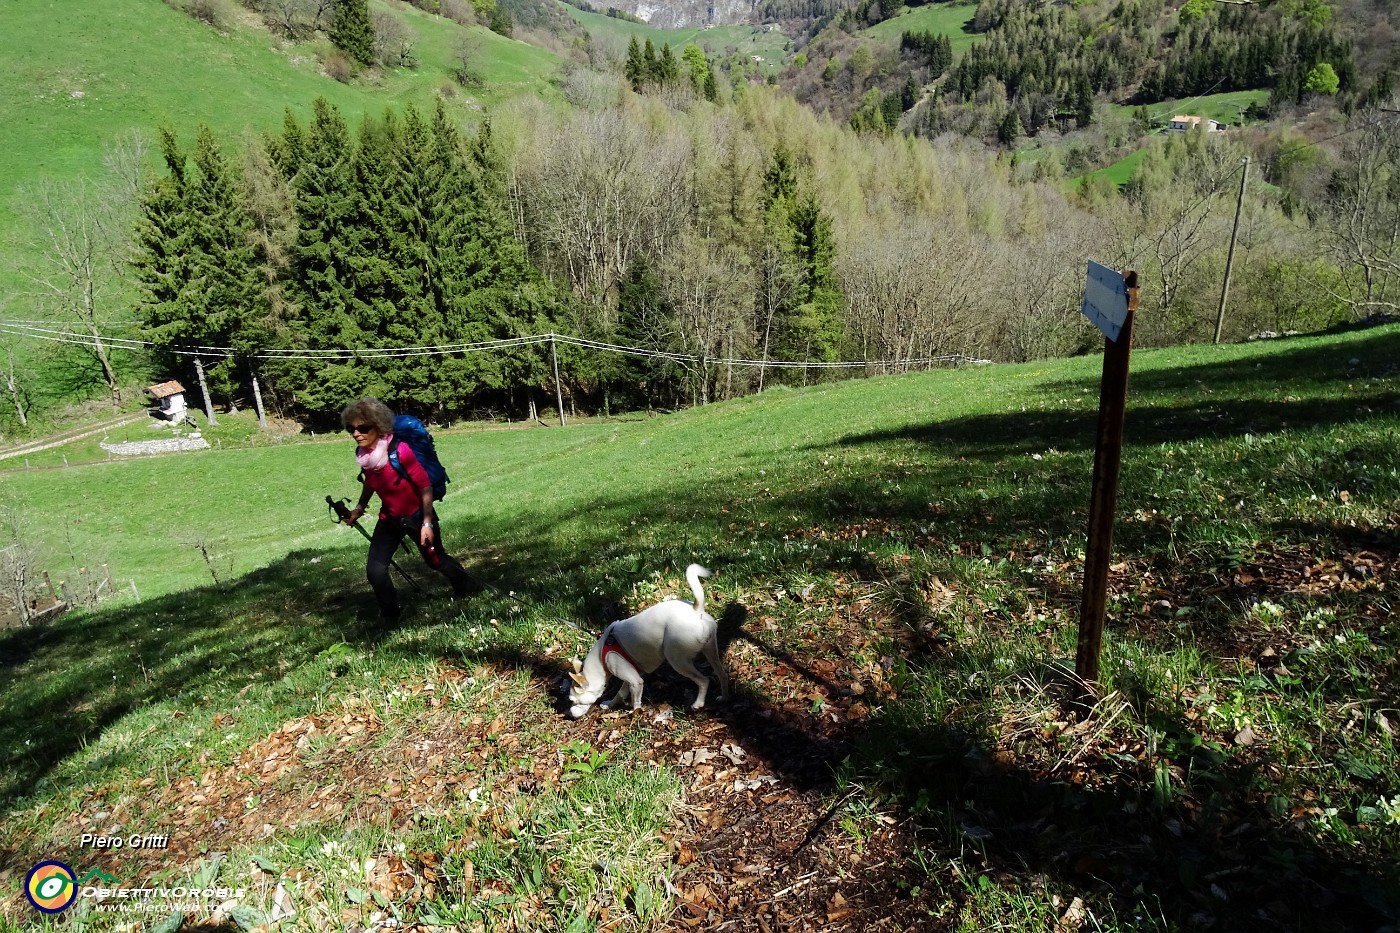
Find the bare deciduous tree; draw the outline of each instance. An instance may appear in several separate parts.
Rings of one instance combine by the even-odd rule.
[[[698,362],[688,368],[693,399],[697,404],[704,404],[719,396],[733,396],[741,386],[731,365],[726,365],[722,385],[718,380],[716,359],[737,358],[746,355],[751,348],[750,312],[754,285],[751,271],[742,252],[731,244],[720,244],[692,235],[685,235],[666,263],[663,290],[675,313],[674,346],[678,351],[698,357]]]
[[[467,88],[480,87],[484,82],[481,67],[484,54],[484,42],[477,33],[464,33],[456,41],[454,48],[454,59],[455,63],[453,74],[460,85]]]
[[[1354,117],[1360,131],[1349,139],[1332,185],[1323,224],[1325,249],[1356,285],[1337,294],[1351,308],[1353,319],[1361,319],[1373,313],[1400,309],[1400,122],[1393,109],[1389,112],[1368,111]]]
[[[981,280],[991,252],[987,241],[924,218],[908,217],[868,229],[858,236],[848,236],[838,256],[837,274],[849,305],[849,331],[866,360],[916,360],[972,350],[978,346],[985,318],[977,313],[983,296]]]
[[[439,11],[442,16],[461,25],[473,25],[479,22],[472,4],[467,0],[441,0]]]
[[[1110,224],[1069,208],[1058,192],[1039,186],[1026,186],[1027,198],[1035,203],[1019,212],[1023,217],[1033,213],[1040,217],[1036,225],[998,243],[992,263],[994,272],[985,283],[986,300],[994,307],[992,331],[989,335],[988,355],[1007,361],[1023,361],[1068,355],[1077,350],[1090,326],[1080,313],[1085,281],[1086,255],[1105,256],[1113,235]]]
[[[83,334],[83,344],[97,362],[114,407],[120,402],[119,382],[112,360],[104,325],[112,310],[123,276],[125,234],[113,212],[110,198],[94,182],[81,180],[64,183],[45,181],[27,190],[21,197],[39,241],[34,251],[37,265],[26,272],[35,290],[35,299],[57,317],[77,323]]]
[[[1220,280],[1208,261],[1227,246],[1232,205],[1229,182],[1240,172],[1240,148],[1228,140],[1207,137],[1205,133],[1176,134],[1164,149],[1151,155],[1127,188],[1135,212],[1121,220],[1121,227],[1135,234],[1127,253],[1143,278],[1145,305],[1151,296],[1150,312],[1138,314],[1133,339],[1142,346],[1166,345],[1195,337],[1203,337],[1213,330]]]
[[[0,595],[12,603],[17,617],[21,624],[28,624],[32,616],[32,608],[30,588],[36,565],[34,554],[27,545],[22,534],[23,524],[18,515],[10,508],[0,509]]]
[[[295,41],[307,38],[315,31],[320,13],[318,0],[259,0],[257,8],[271,29],[287,38]]]
[[[373,48],[375,60],[386,67],[398,67],[413,68],[417,66],[417,58],[414,51],[415,45],[415,34],[400,18],[388,12],[378,11],[372,17],[374,36]]]
[[[95,361],[114,405],[120,401],[119,385],[104,325],[122,305],[131,241],[131,224],[146,146],[140,134],[131,134],[103,152],[105,171],[97,181],[84,179],[68,182],[43,181],[22,191],[19,204],[32,232],[31,265],[23,271],[32,284],[34,301],[56,319],[76,324],[81,332],[80,345]]]
[[[680,135],[650,126],[628,111],[616,109],[605,112],[574,114],[558,123],[547,118],[534,124],[532,138],[522,147],[513,187],[523,225],[519,231],[541,264],[566,280],[574,293],[603,307],[604,327],[612,325],[608,308],[615,304],[617,287],[635,258],[655,260],[663,256],[687,224],[686,212],[677,208],[689,202],[690,163],[688,146]]]
[[[7,344],[5,348],[6,358],[6,368],[3,374],[6,391],[16,411],[16,415],[22,427],[28,425],[27,412],[29,405],[29,395],[25,388],[21,385],[17,376],[13,348]]]

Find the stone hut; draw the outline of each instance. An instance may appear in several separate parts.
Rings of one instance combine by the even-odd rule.
[[[170,422],[179,422],[185,418],[187,410],[187,403],[185,397],[186,389],[177,381],[173,380],[150,386],[146,390],[156,401],[159,407],[159,416]]]

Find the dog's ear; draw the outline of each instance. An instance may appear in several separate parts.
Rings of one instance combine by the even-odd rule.
[[[586,678],[579,673],[571,671],[569,675],[574,684],[581,687],[587,686],[588,682]]]
[[[582,662],[579,658],[575,658],[571,660],[573,671],[577,673],[581,673],[582,669]]]

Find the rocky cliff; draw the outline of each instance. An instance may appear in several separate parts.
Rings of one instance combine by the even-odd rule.
[[[754,14],[757,4],[756,0],[608,0],[602,7],[611,6],[637,16],[652,26],[660,28],[689,28],[707,24],[723,25],[754,21]]]

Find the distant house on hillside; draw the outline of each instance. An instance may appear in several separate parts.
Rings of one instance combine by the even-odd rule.
[[[1191,115],[1176,115],[1171,118],[1168,129],[1175,132],[1186,132],[1199,126],[1207,132],[1225,132],[1227,125],[1213,119]]]
[[[158,403],[160,416],[171,422],[181,421],[185,417],[187,410],[187,405],[184,394],[187,390],[177,381],[173,380],[150,386],[146,390]]]

